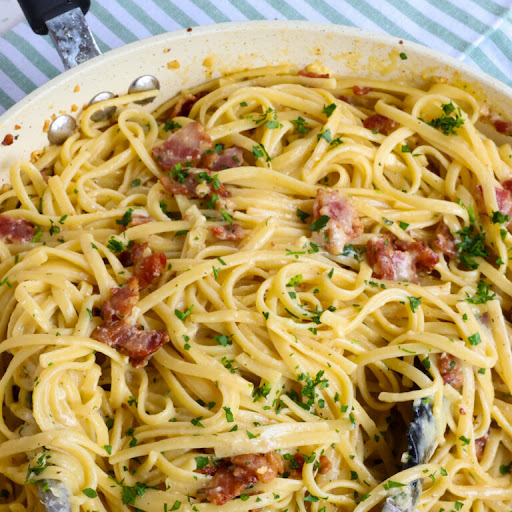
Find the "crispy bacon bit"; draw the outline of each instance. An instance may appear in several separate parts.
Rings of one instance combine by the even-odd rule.
[[[134,278],[138,279],[138,284],[141,289],[148,287],[156,279],[160,276],[165,266],[167,261],[164,253],[151,253],[147,242],[142,244],[134,243],[130,244],[127,250],[122,252],[119,258],[124,267],[134,265],[133,272]]]
[[[380,132],[383,131],[387,134],[394,130],[399,126],[397,122],[379,114],[374,114],[363,121],[364,127],[370,130],[376,130]]]
[[[313,212],[313,220],[315,221],[324,216],[330,217],[325,227],[313,233],[312,239],[315,243],[326,245],[330,254],[338,254],[343,251],[344,245],[349,241],[358,237],[363,231],[363,227],[353,203],[348,199],[342,198],[336,190],[319,189],[314,203]]]
[[[288,469],[292,478],[299,479],[303,476],[302,475],[303,467],[305,463],[305,459],[303,455],[299,451],[293,455],[293,461],[290,462]]]
[[[462,373],[459,359],[447,353],[443,353],[440,357],[439,362],[439,370],[445,384],[450,384],[452,387],[457,388],[461,387],[464,383],[464,378]]]
[[[482,437],[475,440],[475,450],[476,456],[478,461],[481,461],[487,441],[489,441],[490,437],[488,432],[487,434]]]
[[[215,172],[229,168],[233,168],[240,167],[243,162],[243,149],[237,146],[233,146],[222,151],[219,154],[215,153],[208,153],[204,155],[201,160],[201,165],[208,168],[212,171]]]
[[[509,221],[504,224],[507,227],[512,224],[512,180],[506,180],[501,184],[503,188],[495,187],[496,200],[497,202],[499,212],[510,217]],[[479,185],[476,186],[476,194],[475,196],[477,205],[480,211],[485,211],[486,209],[482,187]]]
[[[167,261],[166,257],[164,253],[158,252],[160,253],[153,253],[143,258],[142,261],[135,263],[134,270],[134,274],[139,280],[141,288],[145,288],[152,284],[161,274],[166,265]]]
[[[319,467],[319,471],[317,471],[321,474],[324,474],[331,470],[332,466],[332,464],[328,457],[324,455],[321,455],[319,459],[320,466]]]
[[[203,151],[208,150],[211,146],[212,140],[209,134],[205,132],[202,126],[199,122],[192,122],[175,132],[160,146],[154,147],[152,151],[154,157],[162,169],[167,170],[173,169],[178,163],[190,165],[194,165],[198,163]]]
[[[132,215],[131,219],[127,226],[127,228],[128,228],[140,225],[151,222],[154,220],[150,215],[143,211],[137,210],[132,214]]]
[[[231,193],[227,189],[223,183],[215,183],[212,178],[212,174],[210,170],[204,169],[189,168],[182,171],[181,182],[175,177],[171,178],[166,175],[160,177],[159,179],[166,191],[174,195],[184,195],[192,199],[203,198],[215,194],[220,197],[231,197]],[[205,175],[209,178],[204,179]]]
[[[215,226],[211,226],[208,228],[215,237],[220,240],[239,240],[243,239],[247,232],[238,224],[231,224],[233,225]]]
[[[441,223],[436,227],[435,238],[433,245],[448,257],[453,258],[457,256],[457,247],[454,238],[446,224]]]
[[[149,331],[144,331],[140,327],[131,325],[123,320],[116,320],[99,325],[93,332],[91,337],[110,346],[115,348],[121,353],[129,356],[132,366],[137,367],[143,366],[147,363],[147,359],[163,345],[169,341],[168,335],[162,331],[155,330]]]
[[[33,225],[25,219],[20,219],[12,218],[6,215],[0,214],[0,238],[7,243],[13,243],[30,241],[36,233]]]
[[[172,119],[178,116],[188,116],[193,106],[198,100],[201,96],[195,96],[190,94],[181,98],[174,106],[169,116],[169,119]]]
[[[494,126],[496,130],[500,133],[507,135],[511,135],[512,133],[512,122],[498,119],[493,122]]]
[[[373,275],[378,278],[396,281],[400,281],[407,280],[413,282],[417,281],[417,272],[422,271],[430,273],[439,260],[439,256],[431,249],[418,241],[410,242],[395,240],[389,236],[379,238],[375,237],[369,240],[367,244],[367,254],[368,262],[373,269]]]
[[[362,96],[368,94],[373,89],[370,87],[360,87],[356,85],[354,86],[353,87],[353,91],[356,96]]]
[[[105,322],[109,322],[127,317],[131,314],[133,307],[139,300],[139,282],[137,277],[131,277],[124,287],[111,289],[111,295],[110,299],[105,300],[102,306],[102,316]]]
[[[204,489],[206,498],[209,502],[219,506],[224,504],[235,497],[240,496],[245,489],[250,485],[257,482],[268,482],[276,478],[277,474],[283,471],[283,464],[281,456],[274,451],[262,455],[251,454],[235,456],[230,459],[231,465],[221,465],[213,477],[209,485]]]
[[[102,315],[104,323],[96,328],[90,337],[117,349],[121,353],[129,356],[131,364],[135,367],[139,367],[145,365],[149,356],[155,352],[160,346],[169,341],[167,334],[161,331],[144,331],[139,327],[128,324],[124,319],[131,314],[133,308],[139,299],[139,281],[137,277],[132,277],[123,288],[112,288],[111,297],[102,304]]]
[[[6,134],[1,144],[5,146],[8,146],[14,143],[14,138],[12,134]]]
[[[302,69],[298,71],[298,75],[301,76],[312,78],[330,78],[330,74],[326,73],[325,74],[315,73],[317,72],[307,71],[306,69]]]

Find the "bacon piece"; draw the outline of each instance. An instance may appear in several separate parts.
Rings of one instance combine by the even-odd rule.
[[[415,240],[416,241],[411,242],[400,240],[396,240],[394,243],[398,250],[405,251],[412,254],[417,271],[422,271],[428,273],[430,273],[439,261],[439,257],[431,248],[420,242]]]
[[[5,146],[8,146],[13,144],[14,140],[14,138],[12,134],[6,134],[1,144]]]
[[[445,384],[449,384],[453,387],[457,388],[462,386],[464,383],[464,378],[462,373],[459,359],[447,353],[443,353],[440,357],[439,362],[439,370]]]
[[[481,461],[487,441],[489,441],[490,437],[488,432],[487,434],[482,437],[475,440],[475,448],[476,456],[478,461]]]
[[[496,130],[500,133],[507,135],[511,135],[512,133],[512,122],[498,119],[493,122],[494,126]]]
[[[172,119],[178,116],[188,116],[194,104],[198,101],[199,97],[194,95],[189,94],[182,97],[174,106],[169,116],[169,119]]]
[[[374,114],[363,121],[364,127],[370,130],[384,131],[387,134],[394,130],[399,126],[397,122],[379,114]]]
[[[498,209],[503,215],[507,215],[511,218],[504,225],[507,227],[512,224],[512,180],[506,180],[501,184],[504,188],[495,187],[496,201],[497,201]],[[476,185],[476,200],[478,207],[481,211],[485,211],[486,207],[483,195],[483,191],[481,185]]]
[[[206,498],[209,502],[219,506],[224,504],[235,497],[240,496],[245,489],[250,485],[257,482],[268,482],[276,478],[277,474],[283,471],[283,464],[281,456],[274,451],[262,455],[251,454],[235,456],[230,459],[231,465],[227,466],[221,466],[213,477],[209,485],[204,489]]]
[[[202,198],[216,194],[220,197],[231,197],[231,193],[227,189],[221,182],[216,189],[213,181],[208,182],[201,180],[204,172],[210,179],[212,175],[211,171],[207,169],[199,169],[193,168],[186,170],[186,176],[181,184],[174,176],[172,179],[166,175],[160,177],[159,179],[165,190],[175,195],[184,195],[193,199]],[[197,185],[202,185],[199,189]]]
[[[233,225],[215,226],[211,226],[208,228],[215,237],[220,240],[241,240],[246,235],[246,231],[238,224],[231,224]]]
[[[12,218],[6,215],[0,214],[0,238],[7,243],[25,242],[31,240],[35,234],[35,230],[33,225],[25,219],[17,218]]]
[[[149,286],[156,279],[160,276],[167,262],[166,257],[164,253],[153,253],[148,249],[149,245],[146,241],[144,244],[132,243],[129,245],[128,250],[123,251],[119,257],[120,261],[125,267],[133,265],[133,275],[138,281],[139,287],[143,289]]]
[[[331,470],[332,466],[332,464],[328,457],[324,455],[321,455],[319,459],[319,464],[320,464],[318,473],[319,472],[320,474],[324,474]]]
[[[127,228],[128,228],[140,225],[151,222],[154,220],[150,215],[143,211],[140,211],[136,210],[132,215],[131,219],[127,226]]]
[[[353,203],[348,199],[342,198],[336,190],[319,189],[314,203],[313,212],[313,220],[316,221],[322,216],[328,216],[329,219],[325,227],[320,230],[313,233],[312,239],[315,243],[326,245],[330,254],[338,254],[343,251],[344,245],[349,241],[358,237],[363,231],[363,227]]]
[[[370,87],[360,87],[356,85],[354,86],[353,87],[353,91],[356,96],[362,96],[368,94],[373,89]]]
[[[105,300],[102,306],[102,316],[105,322],[110,322],[114,320],[118,320],[126,317],[130,315],[134,305],[139,301],[139,282],[137,277],[131,277],[124,287],[111,289],[111,295],[110,299]]]
[[[237,146],[233,146],[224,150],[219,153],[209,153],[202,156],[201,165],[208,168],[212,171],[215,172],[229,168],[233,168],[240,167],[243,162],[243,149]]]
[[[437,248],[444,254],[452,259],[458,255],[456,243],[454,238],[446,224],[441,223],[436,227],[435,238],[433,245]]]
[[[152,284],[161,274],[165,267],[167,262],[165,254],[161,252],[157,253],[153,253],[145,257],[141,260],[135,262],[133,273],[138,278],[141,288],[145,288]]]
[[[396,281],[400,281],[407,280],[413,282],[417,281],[417,272],[420,270],[429,273],[439,260],[439,256],[431,249],[420,242],[416,241],[412,242],[407,242],[399,240],[395,241],[389,236],[383,237],[375,237],[369,240],[367,244],[367,253],[368,262],[373,269],[373,275],[378,278]]]
[[[296,479],[300,479],[302,476],[303,467],[305,463],[304,455],[298,452],[294,454],[293,459],[290,463],[288,468],[291,476]]]
[[[129,356],[132,366],[137,367],[144,366],[147,362],[148,357],[158,350],[161,346],[169,341],[168,335],[162,331],[155,330],[149,331],[145,331],[136,326],[131,325],[123,320],[115,320],[113,321],[104,323],[96,328],[91,335],[91,337],[110,346],[115,348],[121,353]]]
[[[317,72],[307,71],[306,69],[302,69],[298,71],[298,75],[301,76],[312,78],[330,78],[330,74],[326,73],[325,74],[315,73]]]
[[[209,134],[205,132],[202,125],[198,122],[194,121],[176,131],[160,146],[154,147],[152,151],[154,157],[162,169],[167,170],[173,169],[178,163],[194,165],[198,163],[202,153],[210,148],[212,144],[212,140]]]

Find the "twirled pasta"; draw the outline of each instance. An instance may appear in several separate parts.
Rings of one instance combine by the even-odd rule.
[[[0,421],[0,511],[42,510],[37,488],[59,479],[69,489],[72,511],[169,510],[211,511],[218,508],[206,494],[214,474],[239,455],[276,453],[283,463],[276,478],[249,483],[220,507],[224,510],[367,511],[383,502],[390,487],[425,479],[418,510],[509,510],[512,499],[512,367],[508,313],[512,300],[508,253],[512,246],[506,180],[512,177],[510,145],[498,146],[477,129],[482,104],[464,89],[438,82],[423,90],[392,82],[302,73],[285,66],[237,72],[181,93],[152,112],[134,103],[155,93],[122,96],[87,108],[81,115],[78,131],[60,147],[49,146],[38,160],[18,162],[10,169],[10,185],[0,193],[1,216],[36,225],[32,240],[0,240],[1,399],[4,413]],[[95,329],[105,324],[105,305],[136,271],[122,256],[129,243],[148,244],[153,254],[165,253],[165,266],[144,290],[127,318],[117,318],[142,332],[165,331],[170,340],[135,368],[126,353],[98,340]],[[170,194],[159,178],[168,174],[153,148],[197,120],[213,141],[208,153],[219,156],[226,148],[241,147],[242,165],[205,174],[211,196]],[[400,458],[413,399],[433,399],[438,445],[429,463],[400,471]],[[375,278],[377,263],[364,250],[380,239],[404,255],[417,243],[434,253],[436,265],[406,281]],[[325,217],[319,224],[318,189],[330,190],[355,210],[360,227],[343,250],[331,255]],[[115,122],[90,120],[96,109],[118,106]],[[433,242],[442,224],[456,252],[444,257],[444,246]],[[222,185],[230,196],[218,211],[212,199]],[[188,177],[185,161],[170,172],[175,182]],[[232,241],[221,238],[238,224],[242,234]],[[377,114],[380,124],[380,132],[367,121]]]

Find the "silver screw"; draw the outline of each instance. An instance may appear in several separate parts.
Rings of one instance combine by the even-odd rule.
[[[116,110],[116,106],[111,106],[103,109],[98,110],[91,115],[91,120],[95,122],[106,120],[112,118]],[[114,98],[116,95],[111,92],[105,91],[97,94],[89,101],[88,107],[96,103]]]
[[[73,134],[77,127],[75,119],[71,116],[67,114],[58,116],[51,124],[48,133],[48,138],[50,143],[56,145],[61,145]]]
[[[160,88],[160,84],[157,78],[151,75],[143,75],[134,80],[131,84],[128,90],[129,94],[157,89],[158,91]],[[149,103],[154,100],[155,97],[151,97],[143,100],[136,101],[136,103],[143,105]]]

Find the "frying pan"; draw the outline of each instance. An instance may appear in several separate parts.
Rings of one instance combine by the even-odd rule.
[[[183,30],[156,36],[95,57],[94,47],[82,53],[89,59],[76,58],[77,65],[29,95],[0,117],[0,142],[9,134],[15,136],[12,145],[0,146],[0,182],[7,181],[9,167],[18,159],[29,159],[33,151],[43,148],[49,142],[45,130],[53,116],[66,113],[78,116],[82,108],[97,93],[107,90],[117,94],[125,94],[130,83],[140,75],[152,74],[157,77],[161,86],[160,96],[144,108],[153,109],[166,99],[180,91],[214,77],[241,69],[282,64],[291,64],[299,68],[317,61],[335,73],[350,76],[361,76],[399,81],[420,87],[430,82],[432,76],[439,75],[465,87],[477,97],[487,101],[493,110],[508,119],[512,119],[512,89],[486,74],[467,65],[422,46],[389,36],[336,25],[293,21],[253,21],[229,23]],[[61,1],[24,0],[22,4],[32,27],[39,33],[46,33],[47,21],[63,14]],[[89,2],[65,0],[66,6],[86,13]]]

